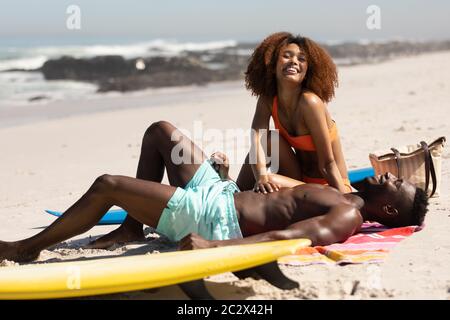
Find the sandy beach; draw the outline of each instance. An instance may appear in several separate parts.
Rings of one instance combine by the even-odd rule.
[[[243,80],[196,87],[156,89],[124,94],[110,94],[82,100],[39,102],[30,106],[11,107],[0,104],[0,147],[1,153],[0,182],[0,239],[6,241],[18,240],[35,234],[54,221],[54,217],[44,213],[44,209],[65,210],[81,196],[98,176],[105,173],[135,176],[143,132],[153,121],[164,120],[191,131],[200,125],[203,130],[249,129],[256,101],[244,87]],[[336,97],[329,105],[329,109],[339,128],[348,169],[370,166],[368,155],[371,151],[424,141],[430,142],[441,135],[450,138],[450,116],[448,110],[450,98],[450,52],[440,52],[396,59],[380,63],[343,67],[339,68],[340,85]],[[450,299],[450,197],[448,192],[450,177],[450,152],[447,147],[443,153],[441,196],[431,201],[424,229],[397,245],[384,263],[367,265],[282,267],[286,274],[300,283],[300,289],[289,291],[278,290],[262,280],[239,280],[229,273],[208,278],[207,285],[213,295],[221,299]],[[116,226],[97,226],[88,232],[41,253],[39,262],[52,262],[85,257],[134,254],[170,250],[171,245],[148,230],[148,241],[104,250],[81,249],[90,239],[113,230]],[[119,294],[92,298],[137,299],[186,299],[179,287],[171,286],[159,289]],[[240,145],[233,158],[230,175],[235,178],[247,149],[247,145]],[[225,139],[217,147],[192,137],[200,146],[232,153],[231,143]],[[357,282],[358,290],[352,294],[352,290]]]

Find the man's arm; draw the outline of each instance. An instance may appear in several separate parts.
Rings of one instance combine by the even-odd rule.
[[[311,239],[313,247],[318,245],[322,246],[344,241],[357,232],[360,228],[363,222],[363,219],[358,209],[352,205],[348,204],[340,204],[331,208],[327,214],[319,216],[295,223],[291,225],[285,230],[281,231],[286,239],[303,238]]]
[[[286,230],[276,230],[254,235],[240,239],[220,240],[207,240],[194,233],[190,234],[181,240],[179,245],[182,250],[217,247],[233,245],[247,244],[270,241],[306,238],[311,240],[312,246],[323,245],[327,245],[338,242],[344,241],[349,237],[359,230],[363,220],[358,209],[351,205],[347,204],[340,204],[332,208],[329,212],[324,215],[315,217],[292,224]]]

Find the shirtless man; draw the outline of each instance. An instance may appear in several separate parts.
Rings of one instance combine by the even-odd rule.
[[[107,247],[113,243],[143,239],[142,224],[154,227],[174,241],[179,241],[180,249],[194,249],[286,239],[309,238],[313,245],[325,245],[342,241],[358,231],[363,221],[368,220],[377,221],[388,226],[421,225],[427,210],[427,198],[425,192],[406,181],[400,180],[389,174],[365,180],[358,185],[359,192],[352,194],[343,194],[331,187],[314,184],[304,184],[266,194],[251,191],[239,192],[235,183],[228,179],[227,164],[221,165],[219,159],[224,159],[222,154],[213,155],[213,161],[207,160],[203,152],[190,140],[169,123],[161,121],[151,125],[144,136],[137,178],[121,176],[103,175],[96,179],[88,191],[59,218],[43,231],[30,238],[14,242],[0,242],[0,260],[5,259],[24,262],[36,259],[41,251],[55,244],[87,231],[92,228],[114,204],[128,211],[128,218],[121,227],[93,243],[92,246]],[[190,163],[174,164],[171,158],[172,151],[175,146],[184,153],[183,158],[190,158]],[[160,184],[166,168],[170,185]],[[178,136],[178,141],[172,141],[173,133]]]

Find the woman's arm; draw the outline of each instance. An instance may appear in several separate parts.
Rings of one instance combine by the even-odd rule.
[[[269,181],[267,169],[266,155],[260,139],[264,136],[267,140],[267,135],[269,131],[269,123],[271,115],[268,99],[263,97],[259,97],[252,123],[251,144],[249,161],[256,181],[254,191],[271,192],[278,190],[279,186]],[[265,130],[265,136],[264,134],[260,131]]]
[[[309,95],[301,102],[307,102],[302,105],[302,109],[306,125],[310,133],[315,146],[318,158],[318,166],[320,171],[330,186],[335,188],[344,193],[348,191],[344,183],[342,177],[336,163],[333,153],[326,116],[326,108],[321,99],[314,95]]]
[[[273,173],[269,173],[268,177],[270,182],[275,185],[276,185],[280,188],[292,188],[298,185],[304,184],[306,183],[289,177],[278,174]]]

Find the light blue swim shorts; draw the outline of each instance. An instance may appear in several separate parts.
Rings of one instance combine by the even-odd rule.
[[[206,160],[198,169],[193,177],[184,188],[177,188],[175,192],[168,202],[166,207],[163,211],[156,230],[165,235],[172,241],[178,241],[190,233],[196,233],[208,240],[224,240],[238,238],[242,238],[242,234],[240,229],[235,207],[233,194],[240,191],[235,182],[230,180],[222,180],[218,174],[211,165],[209,160]]]

